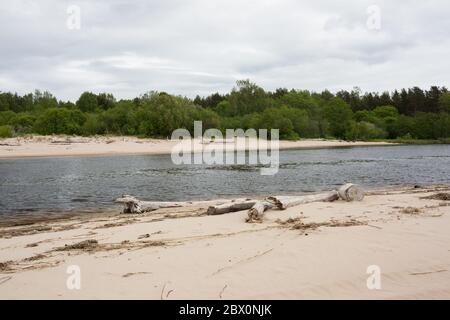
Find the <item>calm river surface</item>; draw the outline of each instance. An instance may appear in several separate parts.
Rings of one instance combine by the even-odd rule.
[[[93,208],[105,208],[114,206],[113,200],[123,194],[131,194],[143,199],[163,201],[178,200],[206,199],[239,195],[260,195],[307,192],[331,189],[346,182],[358,183],[368,188],[381,186],[411,184],[431,184],[450,183],[450,145],[406,145],[398,146],[343,148],[311,150],[292,150],[280,151],[280,168],[278,174],[271,176],[262,176],[258,167],[253,166],[201,165],[174,165],[169,155],[159,156],[149,155],[86,157],[38,158],[0,160],[0,215],[15,215],[23,213],[64,211]]]

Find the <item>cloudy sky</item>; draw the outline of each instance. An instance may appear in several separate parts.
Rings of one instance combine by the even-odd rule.
[[[155,1],[133,0],[72,1],[50,0],[2,0],[0,4],[0,91],[31,92],[35,89],[48,90],[61,99],[76,100],[82,91],[111,92],[118,98],[131,98],[151,90],[165,91],[191,97],[230,90],[238,79],[250,79],[267,89],[282,87],[315,90],[329,89],[333,91],[359,86],[363,91],[379,91],[412,86],[449,86],[450,72],[450,4],[448,0],[424,1],[373,1],[357,0],[350,1],[248,0],[166,0]],[[80,29],[76,28],[80,10]]]

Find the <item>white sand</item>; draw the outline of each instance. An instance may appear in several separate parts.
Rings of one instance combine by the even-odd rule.
[[[179,141],[175,141],[156,139],[139,139],[135,137],[106,137],[102,136],[89,138],[79,137],[53,136],[35,136],[31,137],[25,137],[5,139],[0,139],[0,158],[33,157],[75,156],[127,154],[170,154],[172,149]],[[332,140],[311,139],[313,140],[285,141],[280,141],[280,149],[315,148],[345,147],[377,145],[386,145],[389,143],[379,142],[352,142]],[[224,148],[229,149],[233,147],[233,143],[225,143]],[[216,146],[222,144],[222,140],[216,140]],[[214,146],[210,144],[209,147]]]
[[[190,208],[167,209],[143,215],[116,215],[108,217],[96,217],[86,220],[72,219],[68,221],[38,224],[54,229],[26,235],[11,235],[12,230],[22,233],[37,226],[0,228],[0,262],[12,261],[0,273],[0,298],[76,298],[201,299],[335,299],[450,298],[450,201],[420,199],[420,197],[436,193],[437,189],[406,189],[370,194],[361,202],[312,203],[291,208],[285,211],[270,211],[262,224],[248,224],[244,222],[246,211],[216,216],[199,215],[209,203],[196,203]],[[276,223],[277,219],[285,220],[290,217],[303,217],[302,222],[357,221],[368,225],[334,227],[322,226],[315,230],[296,230]],[[79,251],[54,251],[58,247],[87,239],[97,239],[102,247],[91,252]],[[70,264],[81,267],[81,290],[70,290],[66,288],[67,268]],[[367,269],[371,264],[381,267],[381,290],[369,290],[366,285]],[[130,224],[97,229],[107,223],[123,222],[131,219],[138,219]],[[401,211],[406,207],[420,208],[420,213],[410,215]],[[22,260],[43,253],[41,259],[27,262]],[[149,238],[137,239],[144,234],[150,234]],[[449,192],[450,187],[444,187],[444,192]],[[129,244],[120,244],[127,239]],[[34,242],[36,246],[26,247]]]

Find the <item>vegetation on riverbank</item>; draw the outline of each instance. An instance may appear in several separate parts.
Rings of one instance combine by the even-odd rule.
[[[169,137],[174,129],[185,128],[192,131],[195,120],[203,121],[203,129],[216,128],[223,130],[227,128],[253,128],[280,129],[280,139],[317,138],[335,138],[349,140],[382,140],[405,143],[448,143],[450,136],[450,92],[445,88],[433,87],[426,91],[416,87],[390,93],[362,93],[356,88],[351,91],[340,91],[334,94],[326,90],[320,93],[296,90],[278,89],[274,91],[267,91],[248,80],[238,81],[235,88],[228,94],[213,94],[209,96],[190,99],[161,92],[149,92],[137,98],[117,100],[111,94],[84,92],[75,103],[59,101],[50,93],[37,91],[23,96],[11,93],[0,93],[0,138],[33,133],[40,134],[73,134],[89,136],[99,134],[132,135],[147,137]]]
[[[408,144],[420,145],[439,144],[450,144],[450,138],[430,139],[423,139],[403,138],[398,138],[394,139],[372,139],[369,141],[374,142],[385,142],[389,143]]]

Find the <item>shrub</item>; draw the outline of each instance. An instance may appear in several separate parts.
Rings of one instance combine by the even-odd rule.
[[[11,126],[7,125],[2,125],[4,126],[0,126],[0,138],[9,138],[13,136],[13,131]]]
[[[63,108],[50,108],[45,111],[41,116],[39,116],[34,125],[34,131],[38,133],[46,135],[51,134],[80,134],[82,126],[86,120],[86,116],[82,112],[78,110],[70,110]]]

